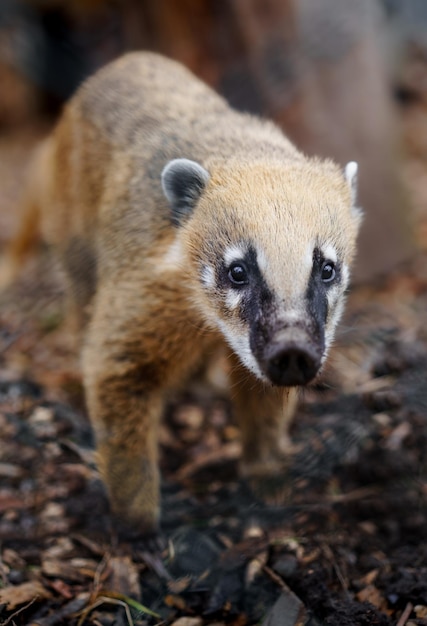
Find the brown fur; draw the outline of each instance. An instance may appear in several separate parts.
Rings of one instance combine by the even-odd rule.
[[[351,192],[338,167],[329,162],[306,159],[272,124],[232,111],[225,102],[180,65],[152,54],[136,53],[125,56],[99,72],[85,84],[67,106],[57,128],[41,149],[24,228],[10,249],[8,278],[28,247],[37,220],[44,238],[55,246],[64,263],[76,309],[84,323],[84,310],[90,316],[83,349],[83,372],[89,412],[96,433],[99,467],[109,490],[112,507],[119,518],[142,533],[156,529],[159,514],[157,430],[167,391],[180,384],[226,340],[217,322],[220,317],[231,333],[245,333],[244,325],[232,307],[227,307],[217,289],[211,292],[200,284],[200,268],[221,257],[228,245],[254,239],[266,253],[270,289],[281,296],[277,301],[291,303],[295,311],[301,306],[301,294],[308,280],[307,243],[311,239],[333,243],[344,264],[351,264],[358,221],[351,213]],[[232,393],[242,431],[244,450],[242,464],[246,474],[277,471],[283,460],[285,423],[294,404],[294,390],[277,388],[259,380],[233,356]],[[180,226],[171,225],[171,208],[163,195],[160,179],[163,168],[172,159],[183,157],[199,162],[211,175],[192,216]]]

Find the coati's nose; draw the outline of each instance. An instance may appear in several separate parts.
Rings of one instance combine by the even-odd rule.
[[[320,368],[321,362],[321,357],[315,350],[308,346],[303,346],[296,344],[280,345],[272,346],[268,353],[265,365],[267,375],[273,384],[281,386],[297,386],[306,384],[314,378]]]

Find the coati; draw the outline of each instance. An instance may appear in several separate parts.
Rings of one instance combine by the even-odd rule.
[[[242,472],[248,477],[279,472],[285,457],[283,442],[287,423],[295,402],[295,388],[313,380],[324,362],[342,309],[361,215],[355,205],[357,165],[351,161],[343,171],[334,163],[304,156],[272,123],[232,110],[226,102],[181,65],[156,54],[129,53],[89,78],[67,105],[54,132],[44,143],[36,160],[21,232],[12,244],[2,273],[12,275],[30,245],[36,223],[44,239],[55,246],[64,266],[75,310],[85,328],[82,367],[89,414],[96,434],[98,462],[115,513],[124,525],[142,536],[157,529],[159,513],[158,425],[167,393],[185,380],[220,346],[225,346],[231,360],[231,395],[243,438]]]

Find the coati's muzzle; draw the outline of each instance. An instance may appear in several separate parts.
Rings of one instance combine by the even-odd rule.
[[[314,341],[306,331],[297,327],[288,327],[276,333],[256,355],[260,367],[262,371],[272,384],[280,386],[298,386],[307,384],[315,377],[321,366],[324,349],[324,341]]]

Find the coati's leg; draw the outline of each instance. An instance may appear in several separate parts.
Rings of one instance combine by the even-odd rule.
[[[288,435],[288,428],[295,409],[297,397],[296,389],[292,388],[285,389],[269,385],[260,381],[239,362],[236,356],[232,354],[231,381],[231,398],[237,419],[241,430],[243,449],[241,464],[242,476],[250,478],[274,476],[283,471],[286,467],[290,446]]]
[[[141,280],[127,277],[112,284],[101,285],[94,302],[94,308],[83,353],[83,373],[89,411],[97,442],[98,465],[109,492],[112,510],[124,527],[133,533],[143,535],[157,532],[159,509],[158,429],[165,394],[170,386],[176,384],[194,361],[201,343],[194,335],[194,328],[187,328],[184,316],[184,308],[180,310],[181,297],[171,288],[161,286],[161,297],[157,299],[154,286],[145,297],[137,288]],[[192,339],[185,342],[186,336]]]
[[[149,309],[142,299],[137,287],[139,281],[119,280],[114,284],[102,285],[95,298],[92,318],[88,328],[82,357],[83,375],[90,418],[95,431],[97,446],[98,465],[108,490],[112,510],[124,527],[142,535],[156,532],[159,514],[159,483],[157,437],[164,392],[170,378],[170,364],[174,358],[165,359],[164,350],[165,338],[163,334],[166,319],[161,319],[162,312]]]
[[[99,469],[108,491],[112,510],[121,522],[131,530],[142,534],[156,532],[159,514],[159,478],[157,464],[157,430],[161,408],[160,393],[144,377],[144,369],[142,365],[139,377],[137,364],[132,362],[130,354],[128,362],[123,350],[124,346],[114,344],[108,349],[108,337],[106,335],[93,341],[90,337],[83,354],[83,366],[86,395],[90,418],[95,431],[97,446],[97,460]],[[99,343],[103,343],[103,350],[99,349]]]

